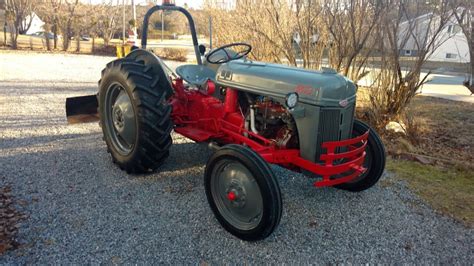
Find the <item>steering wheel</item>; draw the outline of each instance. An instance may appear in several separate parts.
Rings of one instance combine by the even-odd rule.
[[[250,44],[244,43],[231,43],[233,44],[228,44],[215,49],[208,54],[206,58],[207,61],[212,64],[221,64],[226,63],[230,61],[239,59],[247,55],[251,52],[252,48]]]

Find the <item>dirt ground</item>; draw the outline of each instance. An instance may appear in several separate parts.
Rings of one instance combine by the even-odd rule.
[[[439,98],[419,96],[413,100],[408,111],[419,123],[418,139],[419,143],[417,150],[419,153],[441,159],[446,162],[466,164],[474,168],[474,103],[456,102]]]

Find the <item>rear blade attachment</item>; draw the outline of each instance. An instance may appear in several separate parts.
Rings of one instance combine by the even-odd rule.
[[[98,121],[99,117],[97,110],[98,106],[97,95],[92,95],[83,96],[67,98],[66,101],[66,114],[68,123],[74,124],[75,123],[84,123]]]

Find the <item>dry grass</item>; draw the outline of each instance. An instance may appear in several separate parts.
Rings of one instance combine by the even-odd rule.
[[[388,160],[387,170],[394,172],[397,177],[407,181],[410,188],[435,209],[443,213],[453,217],[469,226],[474,226],[474,176],[474,118],[474,104],[422,96],[416,96],[410,104],[406,113],[402,119],[408,134],[381,132],[388,152],[394,159]],[[367,91],[363,89],[358,92],[358,108],[359,116],[364,116],[364,108],[367,102]],[[424,162],[420,163],[413,161],[413,159]]]
[[[418,146],[419,152],[425,155],[433,156],[452,161],[453,164],[462,164],[474,168],[474,105],[470,103],[452,101],[438,98],[418,96],[414,99],[409,108],[408,112],[421,121],[419,126],[420,142]]]
[[[18,44],[18,49],[22,50],[47,51],[46,41],[44,38],[25,35],[19,35],[17,40]],[[104,46],[103,39],[97,38],[94,45],[95,49],[95,53],[102,54],[106,51],[105,55],[106,54],[111,54],[108,52],[110,48]],[[80,53],[88,54],[92,53],[92,40],[87,41],[80,41]],[[75,40],[71,40],[69,48],[67,52],[71,52],[76,53],[77,42]],[[58,41],[57,48],[59,48],[53,52],[62,52],[62,41],[60,38]],[[110,41],[109,46],[114,46],[117,44],[121,44],[121,40],[115,39]],[[0,37],[0,44],[3,45],[4,41],[4,36],[2,31]],[[7,45],[11,44],[10,43],[10,35],[11,34],[7,33]],[[53,40],[50,41],[51,48],[53,45]]]
[[[474,133],[474,105],[470,103],[449,100],[438,98],[422,96],[416,96],[409,105],[405,113],[398,122],[403,122],[408,135],[400,134],[395,134],[388,132],[380,132],[383,136],[389,152],[393,155],[397,155],[401,152],[406,152],[415,153],[439,159],[438,161],[452,165],[463,165],[469,168],[474,168]],[[361,89],[358,93],[358,101],[357,116],[362,119],[365,119],[367,104],[367,89]]]
[[[178,48],[156,48],[152,50],[156,55],[163,59],[183,62],[187,61],[188,49]]]
[[[474,227],[474,178],[471,171],[463,169],[447,168],[443,168],[438,166],[426,165],[411,161],[401,160],[389,160],[387,164],[387,169],[395,173],[397,177],[407,181],[409,188],[419,195],[425,201],[435,209],[458,220],[471,227]]]

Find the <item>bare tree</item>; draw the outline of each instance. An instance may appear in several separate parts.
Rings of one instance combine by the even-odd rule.
[[[116,5],[114,5],[113,0],[108,1],[103,1],[102,5],[98,6],[96,11],[98,14],[97,23],[97,27],[99,35],[104,39],[104,45],[108,45],[110,40],[112,39],[117,30],[119,26],[120,18],[120,9],[119,5],[120,1],[118,0],[117,1]]]
[[[73,33],[76,45],[75,49],[76,53],[81,51],[81,41],[84,35],[88,33],[91,29],[91,25],[89,23],[90,19],[88,18],[93,17],[94,7],[95,6],[79,4],[76,8],[75,15],[72,22]]]
[[[237,8],[239,15],[243,20],[243,27],[249,28],[252,31],[261,39],[265,40],[267,45],[271,45],[270,56],[272,56],[275,62],[281,62],[281,58],[283,57],[288,60],[289,64],[296,66],[297,64],[297,58],[293,43],[293,35],[296,30],[296,17],[287,0],[278,0],[258,1],[258,4],[251,0],[241,1],[239,6]]]
[[[237,2],[235,10],[229,10],[220,5],[219,1],[208,1],[206,8],[208,15],[212,15],[215,34],[218,38],[218,43],[241,41],[249,42],[253,47],[252,56],[258,60],[271,61],[281,63],[285,61],[292,65],[296,66],[299,52],[303,54],[304,67],[309,67],[310,63],[309,54],[318,54],[313,52],[315,42],[311,43],[308,38],[317,32],[316,22],[318,12],[313,12],[313,17],[309,15],[313,10],[316,5],[310,4],[315,1],[295,1],[294,3],[284,0],[268,0],[262,1],[242,0]],[[293,40],[295,33],[304,36],[305,40],[299,48]]]
[[[302,60],[304,68],[310,68],[319,69],[322,60],[323,52],[327,44],[327,32],[323,25],[324,25],[322,17],[323,7],[318,1],[310,1],[298,0],[293,3],[292,8],[294,11],[296,18],[295,32],[299,38],[297,42],[294,40],[297,45],[298,51]]]
[[[59,28],[60,30],[59,21],[59,12],[61,8],[62,4],[62,0],[49,0],[50,6],[51,6],[52,16],[52,28],[54,44],[54,49],[57,49],[58,38]]]
[[[23,34],[28,30],[31,25],[33,17],[33,0],[6,0],[5,5],[5,17],[9,27],[11,43],[13,49],[17,49],[17,42],[19,34]]]
[[[60,10],[59,14],[59,26],[61,30],[63,36],[62,41],[62,47],[63,51],[67,51],[70,45],[70,41],[73,36],[73,24],[75,17],[76,9],[79,3],[79,0],[64,0],[64,4]]]
[[[454,16],[458,24],[466,38],[468,44],[470,57],[470,75],[469,79],[465,82],[465,86],[468,87],[472,95],[474,92],[474,2],[471,0],[451,0],[450,4],[453,10]]]
[[[35,8],[38,15],[44,23],[43,28],[46,33],[45,36],[44,35],[47,50],[52,50],[51,43],[50,33],[53,32],[54,49],[58,48],[57,47],[58,11],[61,4],[61,0],[46,0],[42,1],[38,1]]]
[[[371,37],[375,26],[379,24],[385,9],[381,1],[373,0],[367,0],[363,1],[357,0],[326,0],[324,6],[324,12],[326,27],[329,33],[329,53],[330,66],[357,82],[366,72],[364,70],[368,59],[371,55],[374,42],[370,42]]]
[[[373,71],[373,83],[370,87],[370,95],[371,109],[368,115],[373,124],[383,127],[387,122],[400,119],[401,115],[422,85],[426,82],[430,72],[422,75],[422,66],[438,47],[447,40],[450,36],[444,34],[445,26],[452,14],[449,10],[446,1],[428,7],[422,3],[399,0],[391,3],[387,12],[383,17],[374,34],[378,41],[378,47],[380,61],[374,66],[380,68]],[[410,58],[401,57],[401,52],[408,49],[415,55]]]
[[[98,36],[99,32],[99,27],[98,29],[99,23],[99,17],[98,12],[90,10],[92,11],[86,16],[86,22],[85,24],[87,28],[87,30],[92,40],[91,49],[91,53],[95,53],[96,40]],[[91,9],[95,9],[95,7],[91,7]]]
[[[267,60],[280,63],[285,61],[295,66],[302,62],[302,66],[306,68],[319,68],[325,51],[329,51],[330,65],[345,74],[356,80],[360,78],[363,73],[374,42],[370,41],[373,28],[380,22],[380,18],[384,11],[384,7],[381,1],[371,0],[297,0],[293,1],[281,0],[266,0],[262,1],[242,0],[237,2],[235,10],[228,10],[216,8],[207,8],[215,21],[216,34],[220,39],[234,40],[238,37],[251,43],[254,47],[253,55],[258,55],[257,59]],[[218,6],[219,2],[208,0],[209,6]]]

